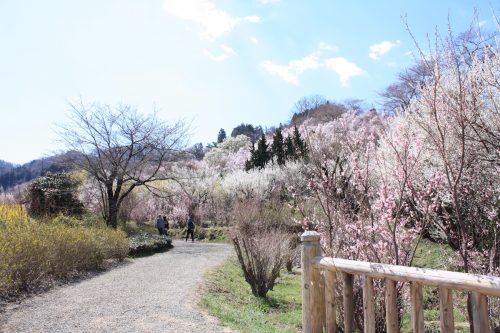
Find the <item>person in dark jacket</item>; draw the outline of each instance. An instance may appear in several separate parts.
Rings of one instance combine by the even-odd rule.
[[[158,215],[158,216],[155,223],[155,227],[158,229],[159,235],[164,235],[165,233],[165,223],[161,215]]]
[[[195,226],[193,220],[192,215],[189,215],[187,222],[187,226],[186,241],[187,242],[190,234],[191,236],[192,242],[194,242],[194,232]]]

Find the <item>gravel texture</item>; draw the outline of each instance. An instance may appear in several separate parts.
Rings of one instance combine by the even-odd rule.
[[[173,241],[174,248],[167,252],[147,257],[130,260],[125,264],[86,280],[56,288],[44,294],[27,299],[18,304],[9,304],[4,312],[0,314],[0,332],[45,332],[49,333],[88,332],[198,332],[232,332],[218,324],[216,320],[203,313],[196,305],[204,272],[220,263],[234,252],[229,244],[215,244],[214,243]]]

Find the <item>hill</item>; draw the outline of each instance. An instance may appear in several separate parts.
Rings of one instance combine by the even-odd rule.
[[[70,167],[64,162],[74,154],[68,153],[52,156],[46,158],[38,159],[32,161],[21,165],[16,165],[12,163],[0,160],[0,188],[6,190],[15,186],[32,180],[37,177],[45,175],[49,172],[61,172],[70,170]]]

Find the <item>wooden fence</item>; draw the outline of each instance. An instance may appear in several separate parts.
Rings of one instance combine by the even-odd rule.
[[[355,275],[362,276],[363,293],[364,332],[375,333],[375,307],[373,279],[385,279],[386,328],[388,333],[399,332],[396,282],[410,283],[412,329],[414,333],[423,333],[424,329],[422,285],[438,288],[440,300],[440,318],[441,332],[445,333],[454,332],[453,303],[452,290],[458,290],[472,293],[474,332],[479,333],[491,332],[487,301],[488,296],[500,297],[500,278],[487,276],[419,268],[321,257],[320,238],[318,232],[308,231],[301,235],[302,245],[302,320],[304,333],[337,332],[336,315],[336,310],[341,301],[336,301],[335,292],[337,283],[342,283],[343,287],[344,332],[354,332],[354,308],[353,283]]]

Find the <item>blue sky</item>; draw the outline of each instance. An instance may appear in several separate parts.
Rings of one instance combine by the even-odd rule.
[[[337,102],[350,98],[364,99],[367,106],[377,106],[377,92],[393,82],[397,73],[414,62],[415,46],[401,19],[405,14],[415,38],[425,47],[427,34],[433,35],[436,29],[446,34],[449,16],[454,32],[465,31],[473,21],[475,8],[478,13],[477,23],[487,30],[495,30],[491,9],[499,13],[499,1],[459,0],[379,1],[224,0],[94,0],[56,1],[0,0],[0,159],[16,163],[23,163],[51,153],[61,148],[54,133],[55,123],[65,123],[70,102],[84,101],[115,105],[122,103],[137,107],[141,112],[150,113],[154,108],[165,121],[183,119],[192,124],[192,143],[215,141],[220,127],[229,132],[241,122],[267,127],[288,121],[294,103],[302,97],[317,94]]]

